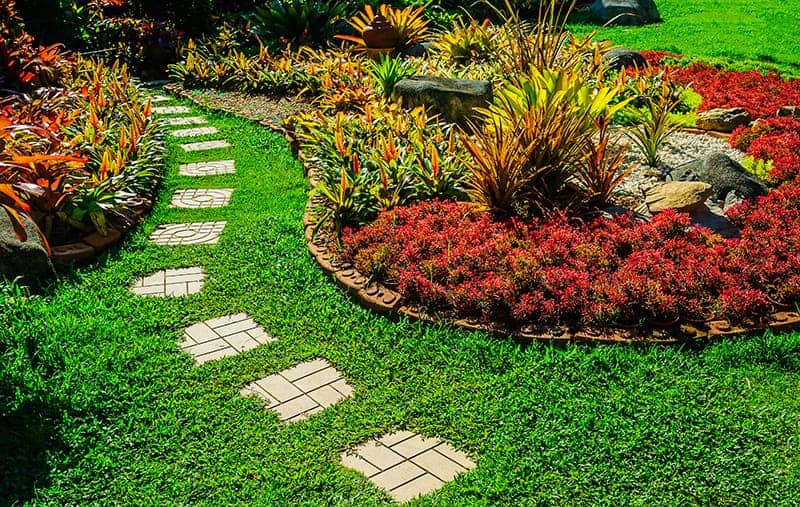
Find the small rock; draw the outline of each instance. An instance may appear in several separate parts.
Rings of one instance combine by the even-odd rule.
[[[641,69],[649,66],[645,58],[639,53],[630,49],[616,48],[609,51],[603,55],[603,60],[607,67],[613,70],[619,70],[626,67],[635,67]]]
[[[10,218],[4,211],[0,210],[0,274],[11,280],[17,277],[22,277],[24,281],[30,283],[35,281],[55,277],[55,272],[43,242],[35,225],[28,217],[22,217],[24,227],[27,234],[27,240],[23,242],[19,241],[12,226]]]
[[[399,81],[395,86],[394,91],[395,96],[402,98],[404,106],[409,107],[426,106],[434,113],[440,114],[445,121],[462,124],[471,117],[475,108],[488,106],[492,100],[492,85],[491,81],[454,79],[430,76],[421,76]]]
[[[649,211],[654,214],[668,209],[672,209],[683,212],[690,212],[703,206],[704,202],[713,192],[711,185],[701,182],[693,182],[675,181],[661,184],[653,187],[646,192],[645,199],[645,203]]]
[[[800,107],[796,106],[783,106],[778,109],[776,115],[779,117],[785,117],[800,118]]]
[[[405,56],[410,57],[422,58],[428,56],[432,50],[432,44],[425,42],[423,43],[413,43],[401,49],[401,54]]]
[[[752,119],[749,113],[744,108],[736,108],[726,109],[718,108],[700,112],[697,115],[696,124],[699,129],[710,130],[722,132],[731,132],[739,126],[749,124]]]
[[[654,0],[595,0],[591,8],[592,14],[604,23],[611,22],[616,25],[641,25],[662,21]]]
[[[695,160],[673,170],[670,175],[671,179],[677,181],[700,181],[710,184],[713,188],[716,200],[721,201],[725,200],[729,193],[733,191],[745,199],[752,199],[761,195],[766,195],[768,189],[766,185],[749,173],[738,163],[722,152],[715,152]]]

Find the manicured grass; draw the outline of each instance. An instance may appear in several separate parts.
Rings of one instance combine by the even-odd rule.
[[[158,208],[122,248],[53,285],[41,297],[0,304],[0,393],[25,402],[16,409],[0,404],[0,503],[170,505],[174,504],[317,505],[389,505],[391,499],[360,475],[337,465],[340,451],[399,427],[446,439],[475,458],[478,468],[416,503],[423,505],[793,504],[800,487],[800,333],[728,341],[699,350],[646,347],[524,345],[442,326],[391,320],[358,307],[314,266],[304,244],[301,220],[306,200],[306,180],[280,137],[250,123],[212,112],[207,117],[235,147],[212,155],[237,160],[237,175],[195,179],[176,177],[177,163],[202,160],[205,155],[185,155],[171,139],[168,172]],[[329,359],[356,388],[355,396],[302,423],[284,426],[256,400],[242,398],[237,391],[248,382],[317,356]],[[177,348],[182,328],[198,321],[237,312],[247,312],[279,341],[239,356],[197,367]],[[135,278],[161,268],[203,265],[210,276],[203,294],[178,300],[135,298],[126,288]],[[219,246],[157,247],[146,236],[161,222],[227,220],[228,225]],[[236,187],[230,207],[208,210],[175,210],[167,206],[174,188]],[[25,337],[43,375],[38,377],[13,359],[26,350]]]
[[[610,39],[614,44],[637,49],[659,49],[702,58],[734,60],[739,65],[774,68],[784,73],[800,76],[800,0],[761,0],[756,2],[749,0],[655,0],[664,22],[640,27],[608,27],[599,29],[599,39]],[[581,13],[576,15],[570,29],[577,32],[587,32],[599,27],[588,20],[588,15]]]

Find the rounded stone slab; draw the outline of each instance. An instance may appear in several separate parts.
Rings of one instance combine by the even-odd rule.
[[[199,137],[201,136],[216,134],[218,133],[218,128],[211,126],[207,127],[190,128],[177,130],[170,132],[170,136],[178,138]]]
[[[212,161],[184,164],[179,167],[179,175],[183,176],[198,177],[231,174],[235,173],[235,160],[222,160],[220,161]]]
[[[206,124],[207,120],[203,117],[174,117],[170,118],[166,118],[159,121],[161,121],[168,126],[178,126],[201,125]]]
[[[131,292],[139,296],[154,297],[177,297],[186,296],[200,292],[204,286],[205,274],[202,268],[198,267],[190,268],[168,269],[158,271],[147,276],[138,279],[130,288]]]
[[[182,144],[181,147],[184,151],[189,152],[193,152],[228,148],[232,146],[225,140],[212,140],[210,141],[205,141],[193,143]]]
[[[191,112],[190,108],[186,106],[161,106],[157,107],[153,107],[152,110],[153,114],[160,115],[168,115],[187,114]]]
[[[171,203],[172,207],[189,209],[216,208],[227,206],[229,203],[234,189],[186,189],[184,190],[177,190],[174,194]]]
[[[164,246],[195,245],[217,244],[227,222],[195,222],[193,223],[165,224],[160,226],[151,234],[150,239],[153,243]]]

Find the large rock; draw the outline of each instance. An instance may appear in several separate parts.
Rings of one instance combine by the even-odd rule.
[[[765,184],[748,172],[737,162],[721,152],[716,152],[697,159],[689,163],[672,170],[669,177],[676,181],[697,181],[707,183],[712,186],[716,200],[724,201],[730,192],[735,192],[743,198],[750,199],[760,195],[766,195],[768,189]]]
[[[591,8],[592,14],[604,23],[612,22],[612,24],[623,25],[642,25],[661,21],[661,17],[653,0],[595,0]]]
[[[779,117],[783,117],[800,118],[800,107],[796,106],[781,106],[775,114]]]
[[[625,67],[636,67],[643,70],[648,64],[644,56],[637,52],[629,49],[620,48],[616,48],[609,51],[603,55],[603,61],[611,70],[619,70]]]
[[[402,98],[404,106],[409,107],[426,106],[431,112],[440,114],[443,119],[449,122],[463,124],[472,116],[475,108],[488,106],[492,100],[492,85],[490,81],[468,80],[423,76],[402,80],[395,85],[394,92],[395,96]]]
[[[0,210],[0,274],[11,280],[21,276],[27,283],[55,276],[55,271],[35,225],[29,218],[23,217],[24,226],[28,237],[26,241],[22,242],[17,238],[8,215],[4,210]]]
[[[746,125],[750,123],[752,119],[749,113],[744,108],[733,108],[727,109],[717,108],[697,113],[696,124],[699,129],[710,130],[722,132],[731,132],[741,125]]]
[[[706,200],[713,193],[711,185],[700,182],[687,182],[679,181],[677,182],[670,182],[657,185],[647,191],[645,197],[645,203],[649,211],[654,214],[668,209],[672,209],[682,212],[691,212],[697,210],[703,206]]]

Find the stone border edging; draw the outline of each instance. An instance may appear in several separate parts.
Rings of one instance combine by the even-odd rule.
[[[499,336],[510,336],[522,342],[543,341],[559,343],[647,344],[670,345],[697,344],[715,341],[728,337],[754,332],[762,332],[768,330],[781,331],[800,328],[800,313],[793,311],[781,311],[771,314],[766,324],[752,327],[738,327],[725,320],[692,323],[680,323],[665,327],[649,326],[638,330],[620,327],[602,328],[588,327],[573,329],[543,331],[530,326],[511,328],[498,323],[483,324],[476,320],[437,318],[405,303],[401,294],[364,276],[352,264],[339,262],[330,252],[331,240],[322,233],[313,238],[317,215],[315,209],[320,203],[312,198],[308,201],[303,219],[304,232],[308,250],[322,271],[333,277],[338,285],[343,288],[364,307],[386,315],[402,315],[414,320],[430,322],[445,322],[470,331],[483,331]],[[299,149],[298,140],[280,124],[243,115],[233,109],[223,111],[257,123],[283,135],[298,158],[302,162],[312,188],[317,180],[314,168]],[[177,83],[164,87],[169,91],[191,101],[199,107],[209,108]],[[691,132],[715,135],[699,129],[686,129]]]

